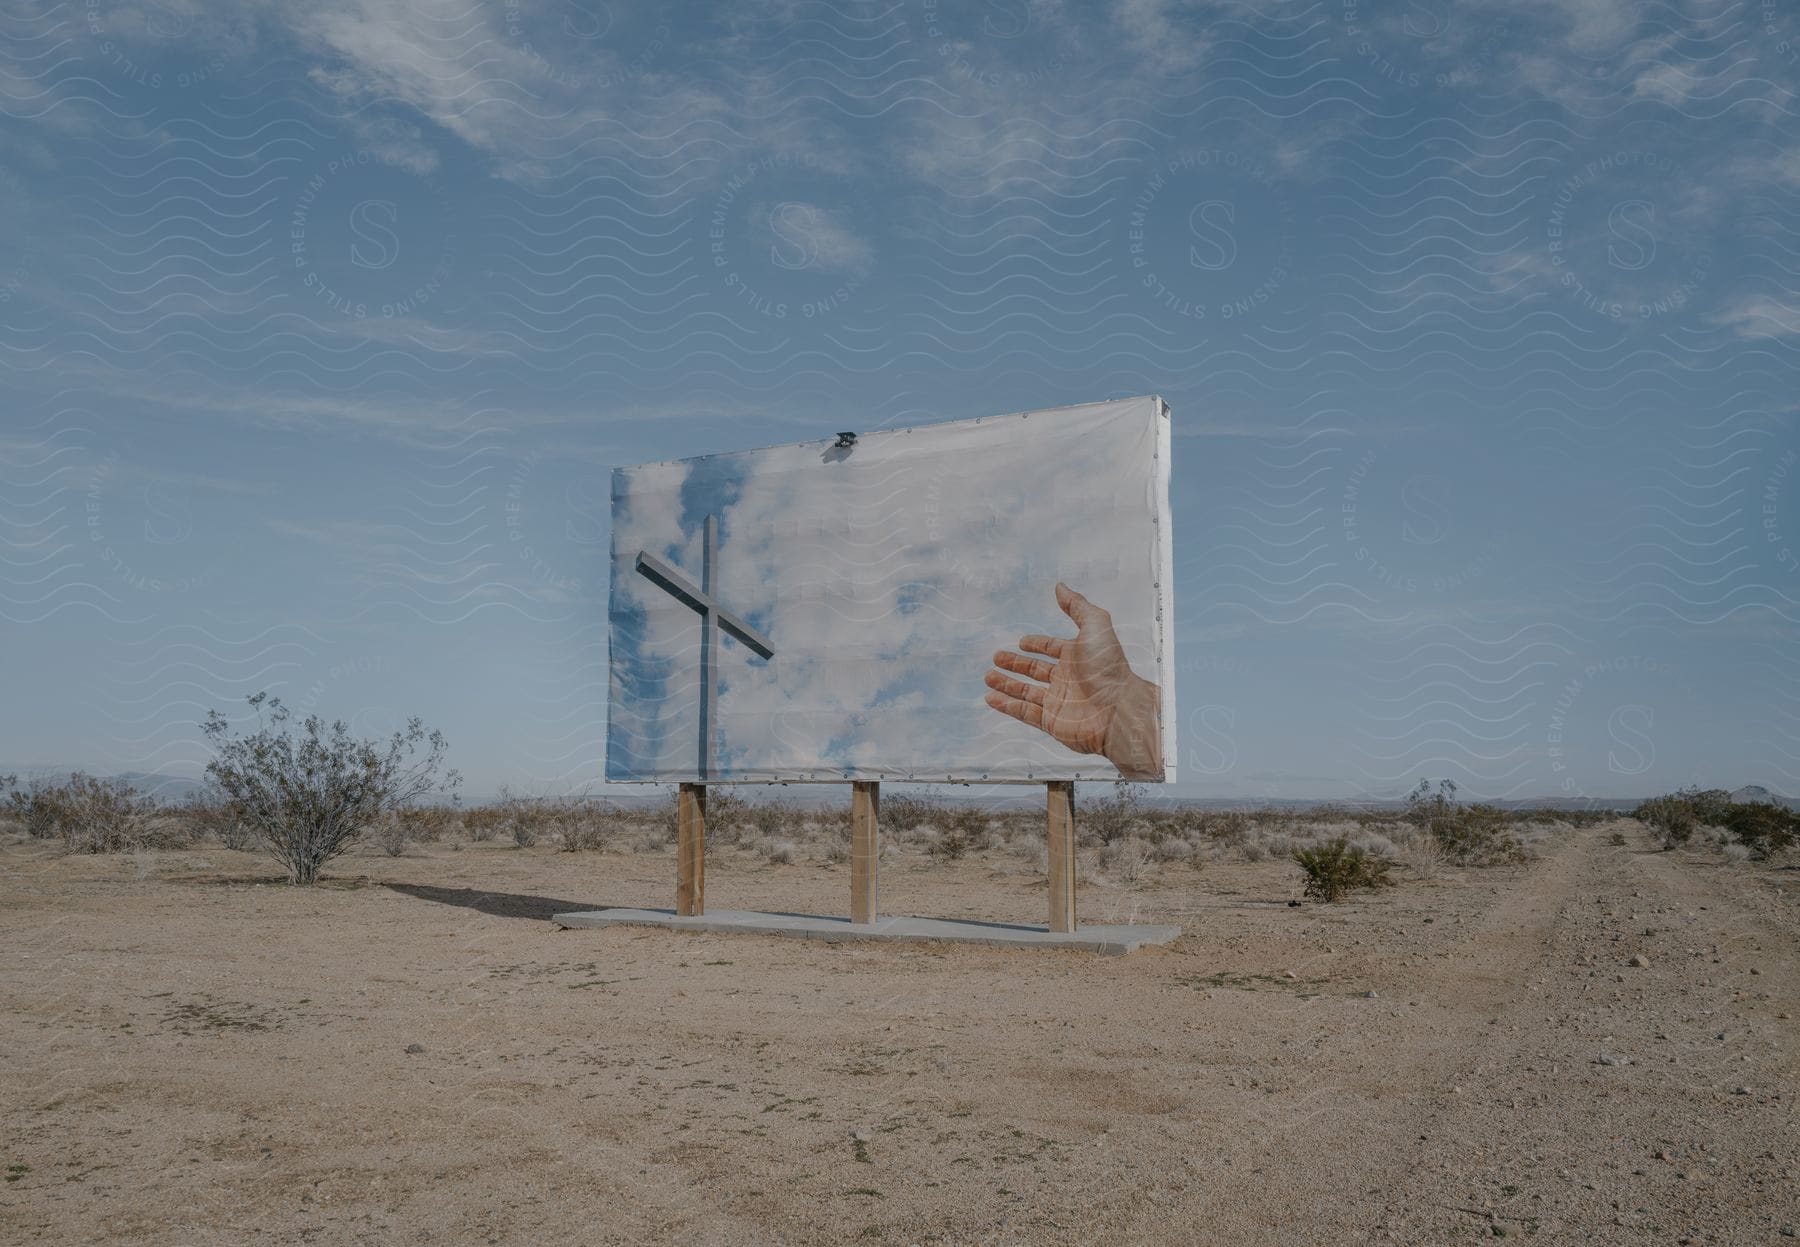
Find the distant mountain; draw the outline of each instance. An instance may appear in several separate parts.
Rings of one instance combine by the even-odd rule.
[[[1777,795],[1761,785],[1746,785],[1730,793],[1731,802],[1738,803],[1753,804],[1757,803],[1778,805],[1791,810],[1800,810],[1800,802]]]
[[[204,788],[204,782],[193,777],[126,772],[115,777],[123,779],[140,791],[154,795],[166,802],[183,801]]]
[[[204,781],[193,777],[135,772],[122,772],[114,775],[102,775],[97,778],[124,780],[139,792],[153,795],[165,802],[171,803],[183,801],[204,787]],[[21,783],[40,777],[54,784],[65,783],[76,771],[70,768],[16,767],[0,767],[0,774],[15,773]]]

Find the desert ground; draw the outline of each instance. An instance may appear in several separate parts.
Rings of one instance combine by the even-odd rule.
[[[1155,865],[1128,884],[1090,877],[1079,893],[1084,919],[1179,922],[1181,940],[1123,958],[1038,950],[813,942],[630,929],[558,931],[548,915],[567,909],[672,903],[672,850],[564,853],[548,847],[412,845],[399,857],[366,847],[334,862],[318,888],[286,887],[266,858],[215,848],[90,857],[13,835],[0,846],[0,1022],[8,1058],[0,1070],[0,1239],[7,1243],[256,1244],[1237,1244],[1448,1243],[1507,1236],[1553,1243],[1778,1244],[1800,1232],[1795,1073],[1800,1047],[1800,871],[1686,850],[1662,852],[1635,822],[1545,836],[1527,865],[1444,871],[1330,905],[1290,906],[1302,883],[1293,862],[1229,860]],[[883,865],[883,911],[1041,922],[1045,882],[1028,864],[985,852],[947,863],[904,852]],[[802,854],[789,864],[722,847],[708,866],[708,907],[842,911],[849,867]]]

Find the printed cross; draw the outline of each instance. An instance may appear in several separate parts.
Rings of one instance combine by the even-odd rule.
[[[722,629],[766,661],[774,656],[771,644],[739,617],[716,602],[717,581],[716,576],[717,518],[710,515],[704,520],[702,583],[698,588],[676,571],[646,551],[638,552],[635,569],[701,616],[701,651],[698,779],[711,779],[714,768],[714,734],[717,716],[718,635]]]

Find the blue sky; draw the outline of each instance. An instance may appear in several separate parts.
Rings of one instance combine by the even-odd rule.
[[[0,617],[6,625],[0,764],[196,774],[205,756],[197,722],[259,688],[376,733],[415,713],[447,732],[471,793],[594,787],[604,767],[607,479],[613,466],[858,430],[1160,392],[1175,411],[1176,633],[1183,794],[1246,796],[1394,795],[1427,774],[1491,797],[1634,795],[1696,781],[1800,791],[1800,436],[1797,415],[1800,14],[1774,3],[1065,3],[612,4],[38,0],[0,15],[0,314],[7,386],[0,423]]]

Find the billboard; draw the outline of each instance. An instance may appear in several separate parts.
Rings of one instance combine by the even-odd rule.
[[[607,780],[657,782],[1175,780],[1168,406],[1158,397],[1143,397],[848,436],[618,469],[613,472]]]

